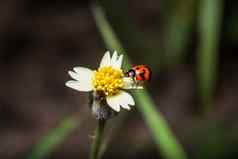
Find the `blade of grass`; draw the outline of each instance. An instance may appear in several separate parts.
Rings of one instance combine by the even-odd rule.
[[[211,109],[216,81],[217,69],[217,56],[219,37],[220,26],[222,14],[222,0],[201,0],[200,3],[199,29],[200,33],[200,44],[198,52],[198,64],[199,70],[198,70],[200,81],[199,79],[200,85],[200,95],[202,104],[204,107],[205,112],[209,111]]]
[[[47,156],[58,147],[60,143],[62,143],[65,138],[69,136],[79,125],[79,121],[74,117],[70,117],[65,119],[64,119],[61,124],[57,127],[51,130],[51,132],[45,136],[40,139],[39,143],[36,144],[28,158],[29,159],[39,159],[44,158]]]
[[[109,49],[113,50],[117,50],[117,52],[121,53],[125,53],[125,51],[124,49],[119,42],[118,38],[112,33],[112,29],[108,22],[107,21],[105,17],[105,15],[102,9],[98,5],[94,4],[92,6],[93,17],[94,16],[96,24],[98,28],[105,43]],[[124,67],[128,69],[130,68],[130,63],[129,59],[126,54],[124,54],[124,57],[126,60],[124,64]]]
[[[137,103],[138,108],[141,112],[147,124],[151,131],[153,137],[156,143],[160,149],[163,156],[168,159],[186,159],[186,155],[182,147],[176,139],[175,137],[169,128],[166,122],[162,116],[156,109],[156,107],[150,96],[147,92],[146,90],[142,91],[139,91],[134,93],[135,98],[138,104]],[[125,51],[118,40],[106,18],[102,8],[97,4],[96,4],[92,6],[92,8],[93,14],[97,25],[99,30],[101,33],[103,39],[108,48],[112,50],[117,50],[117,51],[125,54]],[[126,63],[126,68],[130,67],[130,63],[128,58],[124,58],[127,60]]]
[[[134,52],[139,57],[143,57],[143,61],[148,62],[149,62],[152,69],[155,68],[153,74],[155,75],[159,69],[157,69],[163,67],[164,60],[163,56],[164,58],[163,52],[159,52],[156,50],[160,50],[162,49],[162,45],[158,37],[155,43],[155,38],[153,41],[150,35],[149,37],[145,28],[145,32],[140,31],[136,25],[136,20],[132,17],[134,16],[129,16],[131,11],[127,0],[114,1],[110,0],[102,0],[104,1],[100,1],[100,5],[104,8],[104,12],[106,13],[110,13],[110,21],[111,26],[117,34],[117,38],[121,41],[120,42],[127,51]],[[153,32],[153,37],[157,35],[160,36],[160,33],[156,32],[157,33]],[[145,51],[149,55],[147,56],[143,56],[143,55]],[[123,13],[121,10],[123,7]]]
[[[180,63],[184,62],[186,56],[186,52],[188,48],[191,32],[194,15],[195,1],[193,0],[169,0],[171,1],[167,1],[167,6],[165,11],[164,12],[164,16],[168,19],[166,24],[167,28],[166,33],[166,41],[165,45],[166,59],[168,67],[173,66],[175,66]]]

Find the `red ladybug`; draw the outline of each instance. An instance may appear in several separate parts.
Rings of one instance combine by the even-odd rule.
[[[137,65],[133,67],[126,73],[127,77],[131,77],[134,80],[138,82],[150,81],[152,74],[151,70],[148,66],[144,65]]]

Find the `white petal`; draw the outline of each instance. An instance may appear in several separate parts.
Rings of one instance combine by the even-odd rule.
[[[114,52],[111,59],[111,64],[113,67],[116,62],[118,57],[117,51],[114,51]]]
[[[82,81],[87,81],[85,80],[89,81],[92,81],[92,78],[94,74],[94,71],[91,70],[87,68],[83,67],[75,67],[72,69],[76,72],[70,71],[68,71],[69,75],[74,79],[81,82]]]
[[[118,112],[120,111],[120,106],[126,109],[130,109],[130,106],[128,105],[135,105],[135,104],[134,100],[130,94],[124,91],[120,91],[117,95],[112,96],[108,96],[106,97],[107,103],[112,109]]]
[[[74,79],[77,81],[70,81],[66,82],[66,86],[67,86],[74,89],[81,91],[91,91],[93,89],[92,80],[94,75],[94,71],[91,70],[87,68],[81,67],[75,67],[74,70],[75,71],[77,72],[69,71],[68,70],[69,75]]]
[[[110,66],[111,64],[111,60],[110,53],[111,52],[107,51],[102,58],[100,64],[100,68],[106,66]]]
[[[113,96],[109,97],[110,96],[106,97],[107,103],[114,111],[119,112],[120,110],[120,105],[116,98],[117,97],[111,97]]]
[[[118,59],[113,65],[114,67],[120,69],[122,64],[123,56],[124,55],[120,55]]]
[[[128,77],[124,77],[123,80],[123,89],[143,89],[143,86],[140,85],[136,83],[135,82],[132,78]]]
[[[77,74],[77,73],[72,71],[68,71],[68,73],[71,77],[72,78],[76,80],[79,80],[80,78],[79,74]]]
[[[125,103],[122,103],[121,106],[125,109],[130,110],[131,109],[129,105]]]
[[[67,81],[65,84],[66,86],[76,90],[81,91],[87,92],[92,91],[93,87],[92,88],[92,84],[86,83],[81,82],[81,83],[78,81],[74,81],[70,80],[72,81]]]
[[[74,67],[73,70],[78,73],[81,74],[83,72],[81,71],[86,72],[92,72],[92,70],[88,68],[84,67],[77,66],[79,67]]]

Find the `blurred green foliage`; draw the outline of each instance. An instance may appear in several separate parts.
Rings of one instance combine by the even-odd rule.
[[[222,12],[222,0],[215,0],[211,1],[207,0],[201,0],[199,10],[200,15],[198,21],[199,19],[199,34],[200,40],[199,38],[198,58],[198,62],[199,68],[198,66],[200,89],[200,95],[201,103],[205,110],[205,112],[210,111],[212,108],[213,101],[216,82],[217,73],[218,57],[218,51],[219,37]]]
[[[32,151],[28,158],[29,159],[40,159],[48,157],[52,151],[53,152],[72,132],[79,126],[79,121],[74,117],[69,117],[65,119],[64,119],[56,128],[51,130],[46,136],[43,136],[35,146]]]

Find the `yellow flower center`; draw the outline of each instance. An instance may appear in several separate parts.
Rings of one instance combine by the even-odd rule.
[[[98,69],[95,74],[95,76],[93,80],[94,89],[97,91],[102,91],[108,96],[117,94],[123,86],[123,75],[122,70],[118,69],[115,69],[110,66],[106,66],[108,67],[103,67]]]

